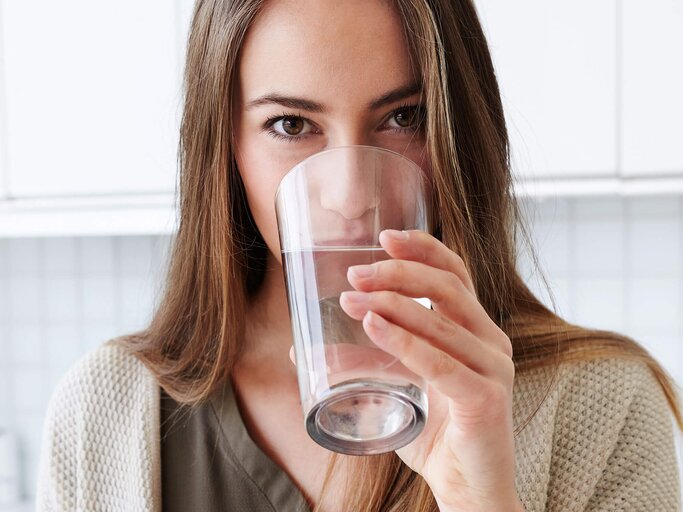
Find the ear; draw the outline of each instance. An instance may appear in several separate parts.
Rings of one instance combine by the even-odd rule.
[[[293,364],[296,366],[296,363],[294,350],[294,346],[291,346],[289,352],[289,357]]]

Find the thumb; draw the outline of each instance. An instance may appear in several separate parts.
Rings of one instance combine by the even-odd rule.
[[[294,346],[292,345],[290,348],[289,353],[289,357],[293,364],[296,366],[296,363],[294,350]]]

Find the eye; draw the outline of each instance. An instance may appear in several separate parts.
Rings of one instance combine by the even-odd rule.
[[[305,124],[303,119],[299,117],[286,117],[282,119],[282,128],[286,134],[291,135],[299,135],[303,129]]]
[[[267,133],[275,138],[290,141],[295,141],[306,137],[313,131],[313,124],[305,118],[297,115],[284,113],[280,115],[268,118],[264,125],[264,129]],[[307,130],[307,124],[309,127]]]
[[[398,126],[393,126],[393,128],[402,129],[418,129],[422,124],[425,117],[425,108],[419,105],[406,105],[394,110],[389,119],[389,122],[393,121]]]

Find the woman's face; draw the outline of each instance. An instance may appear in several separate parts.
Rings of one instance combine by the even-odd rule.
[[[246,190],[248,203],[257,226],[274,257],[281,262],[274,204],[275,192],[282,177],[298,162],[322,150],[345,145],[366,145],[382,147],[401,153],[425,169],[425,139],[417,125],[425,112],[421,101],[419,84],[412,69],[400,19],[387,1],[380,0],[270,0],[250,27],[241,50],[235,96],[235,156]]]

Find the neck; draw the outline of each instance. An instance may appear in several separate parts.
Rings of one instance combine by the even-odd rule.
[[[240,357],[240,364],[246,367],[259,368],[283,368],[287,371],[293,371],[294,367],[289,357],[289,352],[292,342],[291,326],[287,303],[285,283],[281,264],[269,253],[267,259],[264,279],[259,289],[249,302],[247,312],[244,349]]]

